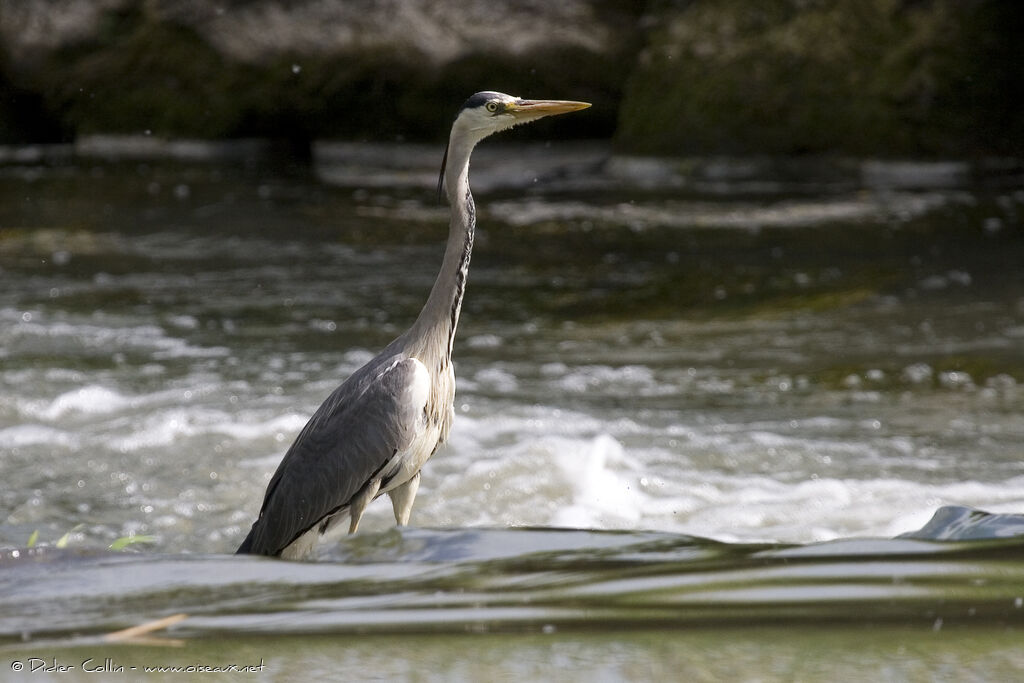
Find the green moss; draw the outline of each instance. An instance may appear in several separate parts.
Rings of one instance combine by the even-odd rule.
[[[958,3],[947,0],[910,4],[893,0],[869,0],[853,3],[776,0],[755,5],[737,0],[692,3],[681,9],[662,8],[663,18],[627,87],[618,142],[633,153],[783,153],[826,152],[879,156],[996,153],[1012,154],[1024,151],[1020,116],[1013,118],[1023,100],[1021,83],[1006,81],[1011,72],[1008,25],[1019,24],[1024,13],[1003,1]]]
[[[139,133],[148,130],[156,134],[214,137],[228,133],[238,126],[239,111],[238,100],[246,95],[233,89],[238,79],[236,71],[227,67],[221,57],[190,30],[169,24],[150,21],[138,14],[114,14],[93,42],[53,53],[46,68],[40,70],[41,87],[51,107],[68,127],[82,133],[103,132]]]

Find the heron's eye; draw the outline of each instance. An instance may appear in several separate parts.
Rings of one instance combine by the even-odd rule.
[[[491,101],[486,103],[485,107],[488,112],[495,113],[499,110],[499,106],[497,102]]]

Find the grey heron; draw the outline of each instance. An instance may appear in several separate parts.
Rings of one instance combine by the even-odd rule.
[[[295,559],[309,555],[321,535],[348,518],[350,534],[355,532],[367,504],[385,492],[391,499],[397,525],[407,525],[419,484],[421,468],[447,438],[454,416],[455,378],[451,355],[461,308],[475,230],[475,209],[468,178],[470,157],[476,144],[491,134],[544,117],[588,108],[590,103],[555,100],[529,100],[487,90],[472,95],[460,109],[453,124],[441,168],[438,189],[445,188],[451,211],[450,227],[442,265],[423,308],[412,326],[370,361],[350,375],[320,406],[291,445],[268,485],[259,515],[236,553],[272,555]]]

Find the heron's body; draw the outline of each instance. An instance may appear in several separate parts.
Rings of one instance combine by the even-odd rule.
[[[448,437],[454,414],[455,375],[450,356],[460,314],[475,229],[475,209],[468,181],[469,159],[475,143],[494,132],[545,116],[586,108],[585,102],[530,101],[492,92],[481,92],[468,99],[453,125],[442,174],[452,212],[448,240],[442,265],[425,305],[411,328],[353,374],[326,399],[294,441],[268,485],[260,514],[237,552],[298,558],[310,553],[318,537],[347,518],[350,533],[355,531],[366,505],[385,492],[391,497],[397,524],[407,524],[418,487],[421,467]]]

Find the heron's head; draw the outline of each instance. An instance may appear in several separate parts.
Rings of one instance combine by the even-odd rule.
[[[497,92],[483,91],[475,94],[468,98],[457,115],[452,131],[453,141],[456,135],[465,136],[474,144],[488,135],[525,123],[549,116],[576,111],[590,107],[589,103],[572,101],[552,100],[529,100]]]
[[[591,107],[590,103],[573,101],[551,100],[529,100],[493,91],[481,91],[466,100],[456,117],[442,163],[438,184],[438,198],[441,196],[449,153],[454,151],[456,158],[464,158],[467,162],[473,147],[482,139],[494,133],[548,116],[576,111]]]

